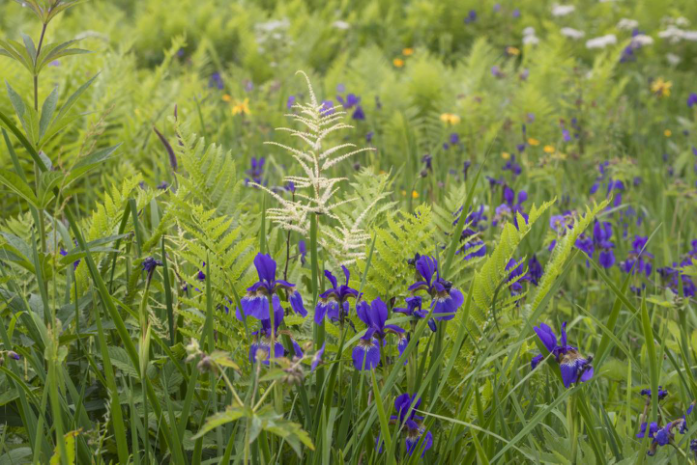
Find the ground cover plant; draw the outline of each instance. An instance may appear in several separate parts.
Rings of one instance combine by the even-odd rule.
[[[78,463],[482,463],[695,463],[697,457],[696,381],[697,185],[697,3],[690,0],[552,2],[548,1],[290,0],[239,1],[19,0],[0,3],[0,207],[0,463]]]

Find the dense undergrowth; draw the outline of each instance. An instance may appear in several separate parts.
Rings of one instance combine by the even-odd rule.
[[[697,452],[695,401],[697,242],[697,30],[697,4],[688,0],[555,3],[544,1],[301,1],[27,0],[0,4],[0,73],[6,88],[0,95],[0,464],[30,463],[694,463]]]

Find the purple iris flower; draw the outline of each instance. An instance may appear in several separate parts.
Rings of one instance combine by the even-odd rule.
[[[612,234],[612,225],[608,222],[601,222],[596,220],[594,225],[593,234],[593,240],[594,246],[600,250],[599,259],[600,265],[607,269],[612,267],[615,262],[615,258],[613,249],[615,244],[611,242]]]
[[[288,97],[287,103],[286,105],[287,109],[292,109],[293,105],[295,105],[296,99],[297,98],[293,95],[292,95]]]
[[[169,183],[166,181],[162,181],[155,187],[159,190],[167,190],[169,186]]]
[[[524,211],[522,204],[527,200],[528,196],[526,191],[520,191],[517,196],[517,200],[515,191],[507,185],[503,184],[503,203],[496,208],[494,217],[491,225],[496,226],[505,219],[512,218],[514,224],[518,229],[518,224],[517,213],[520,213],[527,224],[528,216]]]
[[[210,76],[209,81],[209,87],[212,88],[214,87],[220,90],[224,89],[224,85],[222,77],[220,73],[219,72],[215,72]]]
[[[658,430],[658,426],[656,422],[650,423],[650,427],[645,421],[640,426],[640,431],[636,434],[636,438],[643,439],[648,432],[648,437],[653,439],[655,435]],[[648,431],[646,430],[648,426]]]
[[[514,178],[521,174],[522,170],[521,165],[516,162],[516,158],[513,154],[510,159],[504,164],[503,169],[505,171],[511,171],[513,175]]]
[[[321,116],[327,116],[331,115],[335,113],[335,109],[333,103],[333,101],[329,100],[323,100],[320,109]]]
[[[550,327],[542,322],[539,327],[534,327],[535,331],[545,347],[555,358],[560,367],[563,384],[567,388],[573,383],[589,381],[593,376],[593,368],[589,360],[580,355],[577,348],[567,344],[566,321],[561,325],[561,337],[558,345],[556,335]],[[540,359],[537,359],[537,362],[533,364],[533,368],[539,363]]]
[[[570,142],[572,140],[571,137],[569,130],[563,128],[562,131],[563,140],[566,142]]]
[[[245,172],[250,176],[245,179],[245,185],[249,184],[250,180],[257,184],[262,185],[263,183],[263,170],[265,162],[265,158],[263,157],[255,158],[257,157],[252,157],[251,162],[251,168]]]
[[[261,329],[252,333],[255,337],[255,341],[250,346],[249,357],[250,363],[253,364],[258,361],[268,366],[271,355],[272,331],[270,317],[261,321]],[[284,318],[284,311],[280,304],[274,306],[274,322],[273,335],[276,336],[278,332],[278,329]],[[283,357],[286,352],[281,342],[275,341],[274,344],[273,358]],[[275,294],[274,299],[278,299]],[[238,318],[241,316],[238,313]]]
[[[389,418],[391,422],[400,424],[405,429],[406,433],[405,443],[408,455],[412,455],[417,449],[420,442],[423,447],[422,458],[424,453],[432,447],[433,439],[431,432],[426,432],[423,426],[423,417],[416,415],[415,409],[418,409],[421,403],[421,399],[406,393],[399,396],[395,399],[394,406],[397,411],[397,415],[393,415]]]
[[[241,300],[241,305],[244,316],[253,317],[263,322],[270,319],[269,304],[269,296],[271,296],[275,316],[277,311],[283,312],[278,293],[279,290],[284,290],[289,296],[290,307],[297,313],[304,317],[307,315],[300,293],[294,289],[295,285],[283,280],[275,280],[277,264],[269,255],[258,253],[254,259],[254,263],[259,279],[254,285],[247,289],[247,294]],[[243,318],[238,307],[237,315],[240,320]]]
[[[152,274],[157,266],[162,266],[163,264],[161,261],[157,260],[152,257],[148,257],[144,259],[142,263],[142,267],[143,271],[145,271],[150,275]]]
[[[423,449],[421,456],[423,457],[428,450],[433,446],[433,437],[431,431],[425,432],[424,428],[414,421],[410,420],[407,423],[407,436],[405,440],[407,452],[410,457],[416,450],[421,442]]]
[[[371,336],[376,337],[381,341],[385,340],[388,333],[398,334],[402,334],[406,331],[398,326],[386,323],[388,316],[388,309],[386,304],[378,297],[369,304],[365,301],[359,302],[356,306],[356,311],[358,316],[368,327],[367,334],[371,332]]]
[[[649,260],[653,258],[653,255],[644,250],[648,239],[646,236],[635,236],[632,246],[627,259],[620,264],[620,269],[626,273],[642,273],[649,277],[652,272],[652,265]]]
[[[348,94],[345,100],[342,96],[337,96],[337,100],[345,109],[349,109],[354,107],[358,105],[360,101],[360,97],[359,97],[352,93]]]
[[[662,400],[668,396],[668,391],[661,386],[659,386],[658,389],[658,400]],[[643,389],[640,391],[640,395],[648,397],[647,398],[647,400],[651,398],[652,394],[652,393],[651,389]]]
[[[449,141],[451,145],[455,145],[459,143],[460,141],[460,136],[456,133],[451,133],[449,137]]]
[[[528,276],[530,281],[533,285],[537,286],[543,274],[543,268],[539,261],[533,253],[532,258],[528,262]]]
[[[339,285],[335,276],[330,271],[325,270],[324,274],[333,286],[321,294],[315,310],[315,323],[321,324],[326,315],[332,321],[338,321],[343,323],[345,317],[349,312],[349,298],[358,298],[358,291],[349,287],[350,272],[346,267],[342,265],[342,269],[345,277],[345,284]]]
[[[384,325],[387,319],[388,313],[386,305],[378,298],[369,305],[364,300],[357,305],[357,312],[359,317],[368,327],[365,334],[359,340],[357,346],[353,348],[352,357],[355,368],[360,371],[367,370],[371,370],[377,367],[380,362],[380,344],[375,336],[379,336],[381,341],[384,340],[386,330],[391,329],[392,325]],[[398,328],[403,332],[402,328]]]
[[[513,10],[512,14],[513,18],[520,18],[521,14],[520,10],[517,8]]]
[[[499,66],[495,65],[493,67],[492,65],[491,72],[492,76],[499,79],[504,77],[505,76],[503,72],[501,70]]]
[[[464,260],[469,260],[476,257],[482,257],[486,256],[487,249],[483,240],[479,238],[479,232],[476,231],[470,228],[465,228],[463,231],[461,236],[462,248],[457,250],[456,254],[463,253],[464,255]]]
[[[690,109],[691,108],[696,105],[697,105],[697,93],[690,93],[689,97],[688,95],[687,104]]]
[[[300,240],[298,243],[298,249],[300,256],[301,264],[304,265],[306,261],[307,249],[306,244],[304,240]]]
[[[470,10],[464,20],[465,25],[466,24],[469,24],[475,22],[477,18],[477,14],[475,10]]]
[[[653,441],[647,454],[651,456],[655,455],[656,450],[658,446],[665,446],[669,444],[673,441],[676,429],[682,434],[687,433],[687,423],[685,417],[681,417],[666,424],[663,428],[659,428],[655,423],[651,423],[649,430],[649,437],[653,437]],[[645,423],[642,423],[642,430],[640,434],[646,430]]]
[[[374,136],[374,132],[372,131],[371,131],[366,134],[366,142],[371,143]]]
[[[313,357],[311,365],[311,371],[314,371],[317,367],[322,361],[323,353],[324,355],[325,347],[326,343],[324,343],[321,348],[317,351]]]
[[[394,308],[393,311],[398,313],[402,313],[415,319],[415,320],[422,319],[428,317],[429,311],[422,308],[423,304],[423,300],[421,296],[413,296],[405,299],[406,304],[406,308]],[[432,331],[435,332],[436,328],[435,323],[432,318],[428,323]],[[400,350],[400,353],[404,350]]]
[[[456,310],[464,303],[464,297],[460,291],[452,287],[452,283],[449,282],[440,277],[437,260],[427,256],[421,256],[416,262],[416,268],[419,274],[423,279],[411,285],[408,289],[413,293],[420,291],[425,291],[431,296],[432,300],[433,312],[437,320],[450,320],[454,318]]]
[[[61,256],[66,256],[69,254],[68,253],[65,249],[61,248],[59,252]],[[75,270],[78,266],[80,262],[80,260],[79,259],[74,262],[73,263],[73,269]],[[142,269],[149,272],[149,270],[146,270],[145,265],[145,261],[143,262],[144,268]],[[151,258],[153,257],[148,257]],[[148,260],[147,258],[146,261]]]
[[[523,290],[523,286],[521,282],[529,280],[529,276],[527,274],[523,274],[524,270],[524,263],[522,260],[518,261],[512,259],[506,264],[505,270],[509,272],[509,275],[506,281],[511,283],[509,287],[512,295],[519,295]]]
[[[197,275],[197,279],[200,281],[205,281],[206,277],[205,273],[203,271],[204,268],[205,270],[206,262],[202,262],[202,269],[199,270]]]
[[[573,228],[575,221],[572,212],[566,212],[561,215],[555,215],[551,216],[549,224],[551,229],[556,232],[560,236],[565,235],[567,231]]]
[[[472,162],[468,160],[464,162],[463,172],[464,176],[464,181],[468,180],[467,179],[468,172],[472,165]]]
[[[355,109],[352,115],[352,119],[357,120],[365,120],[365,114],[363,109],[359,104]]]

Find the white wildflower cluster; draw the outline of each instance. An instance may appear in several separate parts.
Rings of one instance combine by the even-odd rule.
[[[690,27],[690,21],[682,16],[677,18],[664,18],[662,21],[666,28],[662,31],[658,33],[658,37],[667,41],[670,43],[674,44],[684,40],[685,41],[697,42],[697,30],[686,30],[685,28]]]
[[[569,27],[565,27],[560,30],[560,31],[563,36],[570,38],[574,40],[578,40],[582,39],[585,35],[585,32],[580,30],[574,29]]]
[[[638,21],[634,20],[635,19],[622,18],[618,23],[616,27],[621,30],[631,30],[629,31],[636,29],[639,25]]]
[[[554,4],[552,8],[552,15],[556,17],[561,17],[566,16],[574,12],[575,10],[575,6],[571,5],[564,5]]]
[[[536,45],[539,43],[539,39],[535,34],[535,29],[532,27],[526,27],[523,31],[523,36],[522,43],[525,45]]]
[[[607,35],[598,37],[590,39],[586,42],[586,48],[591,49],[603,49],[611,45],[617,45],[617,37],[613,34],[609,34]]]
[[[280,20],[273,20],[255,24],[254,29],[255,39],[258,46],[258,52],[262,54],[269,53],[275,57],[270,62],[270,66],[276,66],[277,62],[276,57],[284,54],[288,47],[292,46],[293,42],[288,35],[288,30],[290,27],[290,22],[287,17]]]
[[[346,114],[340,107],[333,107],[318,101],[306,73],[298,72],[305,77],[308,87],[310,99],[309,103],[291,105],[294,113],[286,115],[303,126],[303,130],[287,128],[277,128],[277,130],[287,132],[305,144],[304,150],[299,149],[275,142],[265,142],[281,148],[291,155],[304,174],[284,176],[284,181],[293,184],[296,190],[292,199],[284,198],[262,185],[255,185],[271,194],[281,206],[267,209],[267,217],[284,229],[296,231],[306,236],[310,231],[310,216],[314,214],[333,219],[339,226],[335,228],[322,227],[322,236],[318,238],[319,243],[337,258],[341,264],[349,264],[364,256],[365,245],[370,236],[360,227],[368,213],[386,194],[377,198],[359,215],[354,220],[337,214],[335,209],[345,204],[357,200],[357,198],[333,202],[333,198],[339,190],[338,184],[347,179],[328,177],[328,170],[343,161],[359,153],[375,150],[371,148],[356,148],[356,144],[346,143],[325,148],[324,143],[328,135],[340,130],[352,128],[352,126],[342,122]]]

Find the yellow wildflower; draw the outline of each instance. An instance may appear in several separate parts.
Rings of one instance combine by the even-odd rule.
[[[403,55],[406,56],[410,56],[414,54],[414,49],[412,48],[404,48],[402,52]]]
[[[659,97],[666,97],[670,96],[670,89],[672,86],[672,81],[666,81],[660,77],[651,83],[651,91]]]
[[[501,155],[501,157],[505,160],[509,160],[510,158],[510,153],[506,152],[502,152]]]
[[[532,146],[538,146],[540,143],[540,141],[536,139],[532,138],[528,138],[528,144]]]
[[[404,66],[405,65],[405,61],[403,59],[399,58],[395,58],[393,61],[393,65],[398,68],[400,68]]]
[[[520,54],[520,50],[518,48],[511,46],[510,46],[506,48],[507,55],[516,56]]]
[[[446,113],[444,113],[440,115],[440,120],[445,123],[449,125],[454,125],[459,124],[461,120],[459,116],[454,114]]]
[[[545,145],[543,149],[545,153],[551,154],[555,152],[555,148],[553,146],[549,145]]]
[[[233,104],[232,110],[232,114],[234,115],[241,114],[250,114],[249,105],[249,99],[245,98],[243,102],[236,102],[234,106]]]
[[[413,190],[412,193],[412,198],[416,199],[417,197],[418,199],[419,195],[417,191]]]
[[[231,102],[231,96],[229,94],[225,94],[222,96],[222,100],[226,102]]]
[[[664,136],[667,137],[671,137],[672,135],[672,131],[670,129],[666,129],[664,132]]]

